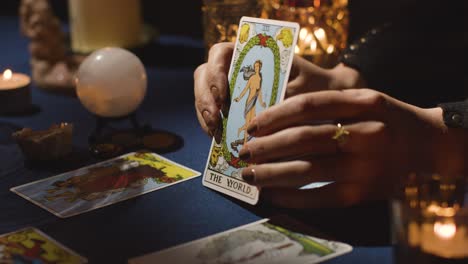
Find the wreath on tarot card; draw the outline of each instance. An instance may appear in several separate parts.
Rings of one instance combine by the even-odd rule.
[[[245,57],[248,53],[253,47],[258,46],[268,48],[272,51],[274,58],[274,77],[272,90],[272,94],[268,105],[271,106],[275,104],[277,97],[279,83],[280,69],[280,53],[279,48],[274,38],[268,35],[262,34],[258,34],[250,39],[246,44],[240,54],[236,62],[233,73],[229,82],[231,99],[233,94],[237,78],[243,61]],[[228,149],[226,141],[226,134],[227,120],[225,117],[223,120],[223,131],[222,140],[223,144],[222,149],[222,154],[229,165],[235,168],[239,168],[246,167],[248,164],[237,157]]]

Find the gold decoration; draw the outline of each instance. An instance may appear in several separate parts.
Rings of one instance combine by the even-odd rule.
[[[239,22],[242,16],[259,17],[262,10],[257,0],[203,0],[203,5],[202,7],[203,19],[204,37],[206,54],[213,44],[221,42],[234,42],[237,36]],[[242,38],[246,41],[249,35],[248,33],[249,27],[244,27],[245,25],[241,26]]]
[[[263,8],[263,14],[269,18],[278,20],[293,21],[299,23],[301,27],[299,34],[298,44],[295,48],[295,53],[322,67],[330,68],[336,65],[340,53],[346,46],[349,20],[348,17],[347,0],[308,0],[298,1],[276,0],[261,0]]]

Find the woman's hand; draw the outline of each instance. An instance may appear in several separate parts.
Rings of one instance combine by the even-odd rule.
[[[209,52],[208,61],[197,68],[194,73],[195,106],[198,119],[204,131],[211,135],[213,135],[220,121],[219,111],[226,106],[229,91],[228,86],[228,73],[234,47],[234,43],[218,43],[211,48]],[[364,87],[365,83],[357,71],[341,64],[332,69],[324,69],[315,65],[301,57],[296,55],[294,58],[286,91],[286,97],[291,97],[303,93],[321,90],[356,88]]]
[[[203,130],[212,137],[220,121],[220,117],[219,112],[226,101],[228,96],[228,81],[227,76],[234,47],[234,43],[220,43],[214,45],[209,52],[208,61],[197,68],[194,73],[194,83],[195,105],[197,116]]]
[[[448,143],[450,138],[442,119],[442,112],[441,108],[422,109],[397,100],[377,91],[366,89],[350,89],[341,91],[324,91],[305,93],[291,98],[262,112],[253,120],[248,128],[248,133],[257,138],[246,144],[240,152],[240,157],[253,165],[243,170],[242,175],[245,181],[262,188],[262,195],[278,206],[299,208],[312,207],[347,206],[369,199],[382,198],[391,192],[393,184],[410,172],[431,172],[439,168],[434,156],[450,153],[463,153],[465,146],[460,143]],[[333,183],[318,189],[300,190],[299,188],[311,182],[333,181]],[[341,123],[349,134],[341,141],[332,139],[338,129],[336,123]],[[462,158],[461,162],[451,164],[452,170],[459,170],[464,162]],[[447,151],[440,147],[449,145],[454,147]],[[445,157],[453,162],[453,158]]]

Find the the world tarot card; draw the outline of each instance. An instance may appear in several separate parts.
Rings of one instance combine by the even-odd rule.
[[[259,190],[243,181],[240,174],[242,168],[247,167],[247,163],[239,159],[239,150],[252,138],[246,131],[249,124],[254,117],[267,108],[283,100],[297,40],[299,25],[295,23],[273,20],[243,17],[240,22],[234,51],[228,76],[230,97],[229,111],[224,111],[221,124],[217,132],[220,136],[213,139],[203,179],[203,185],[252,204],[257,204],[259,196]]]

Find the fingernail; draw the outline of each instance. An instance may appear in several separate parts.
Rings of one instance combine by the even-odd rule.
[[[211,86],[211,88],[210,89],[213,94],[217,93],[215,94],[217,94],[218,92],[218,88],[215,86]]]
[[[258,129],[258,126],[256,122],[252,122],[247,128],[247,132],[249,135],[253,135]]]
[[[249,149],[246,147],[245,147],[241,149],[239,153],[239,157],[240,159],[246,161],[244,160],[248,160],[251,156]]]
[[[253,169],[247,169],[242,171],[242,177],[244,181],[250,184],[252,184],[254,182],[255,176],[255,170]]]
[[[202,114],[204,119],[205,119],[205,122],[208,118],[209,119],[210,114],[208,110],[204,110]]]

